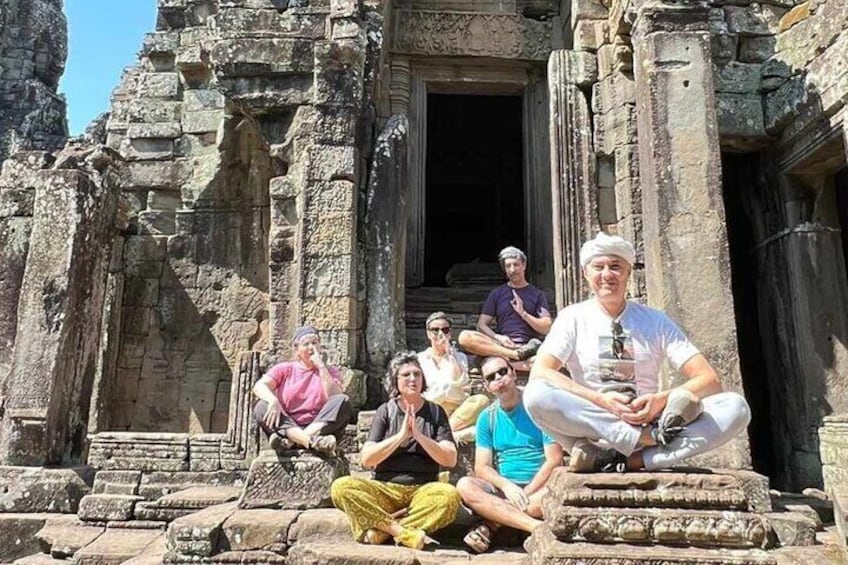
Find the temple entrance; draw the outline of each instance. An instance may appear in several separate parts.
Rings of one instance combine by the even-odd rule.
[[[499,278],[495,258],[499,249],[511,244],[526,249],[522,168],[522,99],[518,96],[485,96],[430,94],[428,98],[425,206],[426,214],[424,264],[424,286],[442,287],[457,283],[487,282],[490,277]]]

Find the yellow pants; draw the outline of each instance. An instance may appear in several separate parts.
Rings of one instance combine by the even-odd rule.
[[[480,394],[468,396],[460,405],[443,402],[442,406],[450,418],[450,423],[453,430],[458,430],[475,425],[479,414],[490,404],[490,400],[487,396]]]
[[[345,513],[350,521],[352,532],[355,540],[361,542],[367,530],[382,525],[386,525],[393,521],[391,514],[408,507],[407,515],[397,521],[401,526],[407,528],[418,528],[430,533],[448,525],[454,521],[460,502],[460,495],[454,486],[444,483],[434,482],[421,485],[401,485],[388,482],[345,476],[335,480],[331,487],[331,495],[334,505]]]

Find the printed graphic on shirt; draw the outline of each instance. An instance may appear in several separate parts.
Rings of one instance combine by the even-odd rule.
[[[635,358],[633,352],[633,342],[629,332],[619,327],[620,331],[616,331],[611,335],[600,335],[598,345],[600,378],[601,382],[629,382],[635,380]]]

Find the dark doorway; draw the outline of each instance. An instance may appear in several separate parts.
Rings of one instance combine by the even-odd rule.
[[[518,96],[486,96],[430,94],[428,98],[427,122],[425,253],[424,286],[446,286],[446,273],[454,264],[471,262],[478,258],[481,262],[495,263],[497,251],[508,244],[526,248],[522,159],[522,99]]]
[[[748,429],[753,469],[769,476],[773,475],[775,460],[771,429],[772,412],[769,376],[761,339],[758,283],[757,238],[751,203],[757,196],[759,168],[759,159],[758,155],[727,153],[722,153],[723,190],[731,268],[731,273],[740,367],[745,395],[751,409],[752,419]]]

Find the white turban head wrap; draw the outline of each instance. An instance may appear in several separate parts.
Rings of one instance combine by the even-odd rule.
[[[595,256],[604,255],[614,255],[620,257],[624,260],[632,267],[635,262],[635,250],[632,244],[626,240],[618,236],[611,236],[599,231],[595,238],[584,243],[580,252],[580,261],[581,267],[585,267]]]

